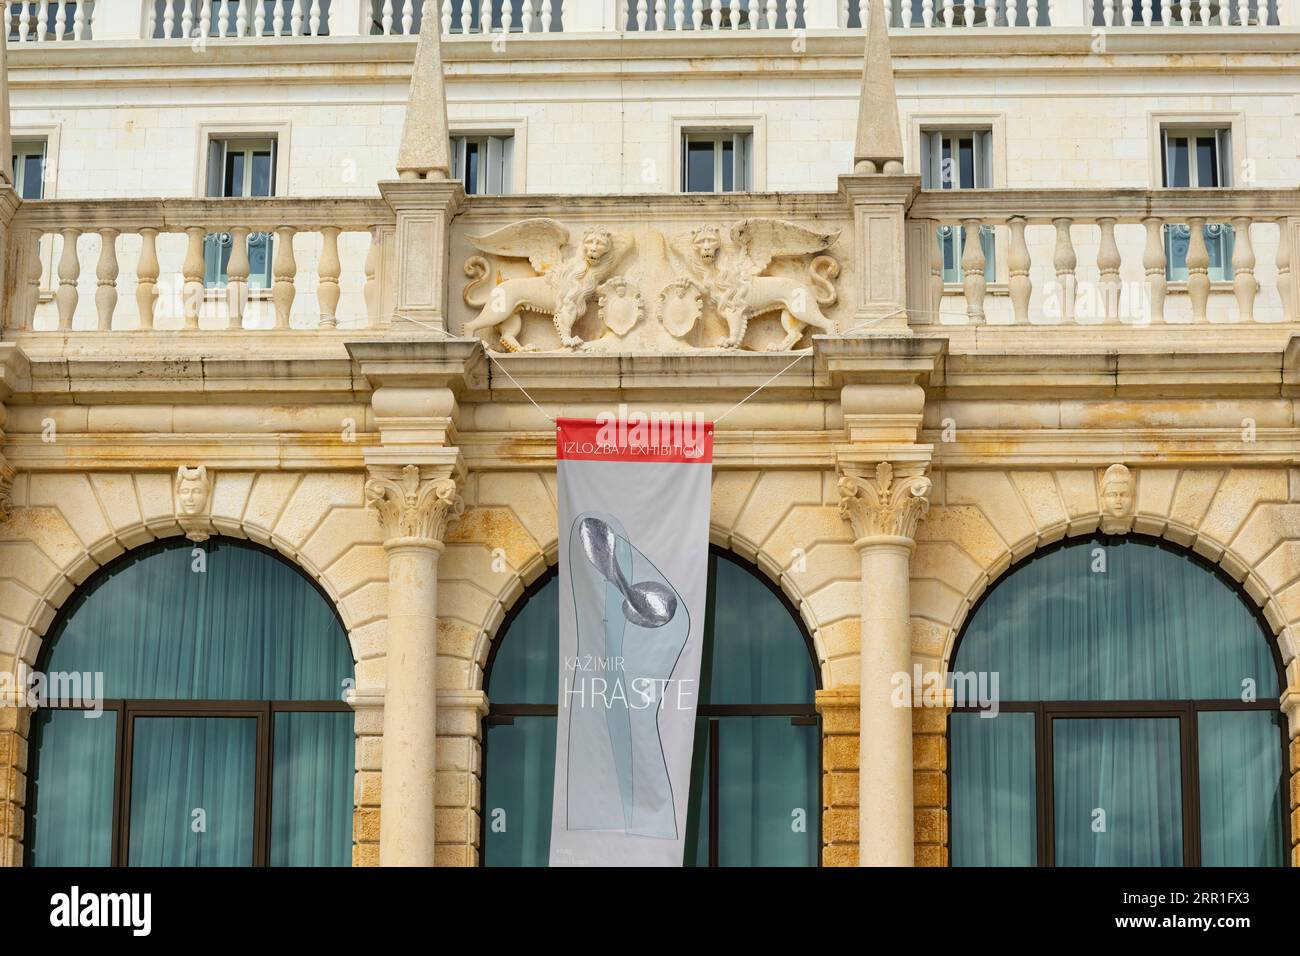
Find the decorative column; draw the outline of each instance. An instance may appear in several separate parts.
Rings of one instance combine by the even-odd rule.
[[[911,675],[911,654],[909,577],[916,524],[927,511],[931,480],[920,474],[896,474],[890,462],[879,462],[873,474],[846,473],[839,481],[841,515],[852,525],[861,562],[861,600],[859,712],[860,742],[859,803],[859,863],[863,866],[910,866],[914,864],[912,713],[909,700],[902,707],[894,701],[895,675]]]
[[[437,475],[412,463],[395,472],[388,466],[373,467],[364,491],[368,505],[375,507],[384,530],[389,573],[387,637],[380,817],[380,866],[430,866],[434,865],[437,714],[437,565],[445,529],[464,509],[455,481],[445,474]]]

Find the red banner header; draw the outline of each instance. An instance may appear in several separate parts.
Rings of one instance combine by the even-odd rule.
[[[627,412],[624,406],[617,415],[603,415],[596,419],[561,418],[557,422],[557,460],[574,460],[695,463],[712,463],[713,425],[695,414]]]

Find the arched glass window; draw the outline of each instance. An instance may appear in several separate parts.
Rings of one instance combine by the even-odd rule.
[[[959,706],[950,718],[953,865],[1161,866],[1180,865],[1283,865],[1289,840],[1283,800],[1285,736],[1278,705],[1279,679],[1269,634],[1235,588],[1199,559],[1149,539],[1097,537],[1043,552],[1015,569],[990,590],[970,618],[952,664],[954,688],[997,677],[997,716]]]
[[[352,713],[342,696],[354,673],[347,637],[329,602],[305,576],[278,556],[248,543],[215,538],[200,547],[185,541],[155,544],[130,553],[97,574],[69,602],[51,630],[40,672],[49,680],[79,681],[83,699],[102,693],[102,709],[66,697],[38,710],[32,721],[30,816],[27,829],[28,863],[35,865],[346,865],[350,864],[354,742]]]
[[[817,673],[808,638],[782,598],[758,575],[724,553],[715,551],[709,558],[709,586],[686,844],[686,865],[706,866],[817,865],[820,857],[820,731],[814,705]],[[543,866],[548,862],[553,793],[558,681],[558,577],[552,573],[537,586],[499,635],[485,680],[491,708],[486,720],[483,837],[484,865]]]

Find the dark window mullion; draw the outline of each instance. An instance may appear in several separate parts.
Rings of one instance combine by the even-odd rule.
[[[710,756],[709,775],[709,867],[719,867],[720,816],[719,811],[720,781],[720,719],[710,719],[709,728],[709,752]]]

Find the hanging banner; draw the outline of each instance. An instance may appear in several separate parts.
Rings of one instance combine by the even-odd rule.
[[[596,419],[559,419],[557,426],[559,560],[559,700],[550,865],[635,865],[682,866],[706,599],[713,426],[693,416],[628,414],[622,405],[619,414]]]

